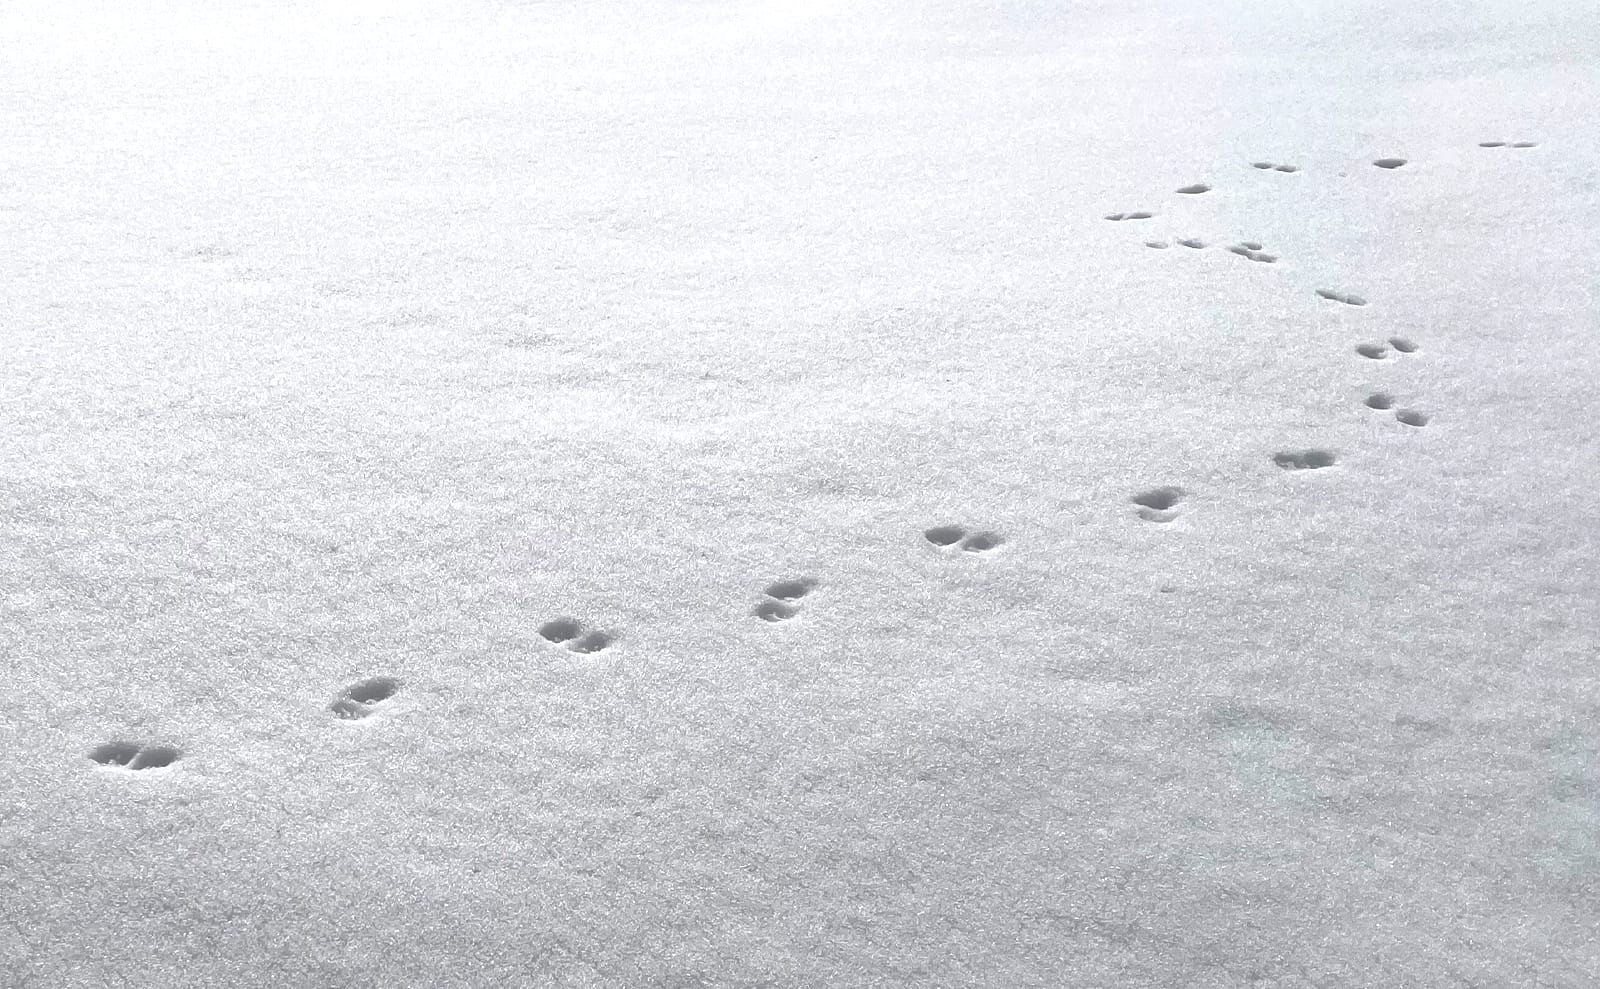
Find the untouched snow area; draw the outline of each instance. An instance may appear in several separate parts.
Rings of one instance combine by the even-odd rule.
[[[0,5],[0,979],[9,987],[1301,987],[1586,988],[1600,968],[1600,270],[1600,15],[1575,0],[732,2],[229,3],[16,0]]]

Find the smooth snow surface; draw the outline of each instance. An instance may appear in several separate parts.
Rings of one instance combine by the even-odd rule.
[[[1600,270],[1600,15],[1575,0],[947,0],[943,2],[256,2],[17,0],[0,8],[0,986],[11,987],[934,987],[1583,989],[1600,969]]]

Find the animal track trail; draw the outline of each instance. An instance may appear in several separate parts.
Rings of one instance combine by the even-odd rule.
[[[347,687],[328,709],[337,717],[346,720],[360,720],[372,715],[376,707],[391,699],[399,691],[400,683],[395,678],[381,676],[365,679]]]
[[[1326,289],[1317,289],[1316,294],[1323,299],[1357,307],[1364,306],[1368,304],[1366,299],[1362,297]]]
[[[181,758],[181,751],[169,746],[152,746],[120,741],[103,743],[89,752],[89,759],[106,767],[134,771],[169,767]]]
[[[1173,486],[1162,486],[1145,491],[1133,496],[1131,500],[1138,508],[1138,515],[1146,521],[1161,523],[1172,521],[1179,513],[1179,508],[1187,493],[1181,488]]]
[[[1333,452],[1323,449],[1309,449],[1298,451],[1282,451],[1273,456],[1273,461],[1279,468],[1287,470],[1307,470],[1327,468],[1335,465],[1338,457]]]
[[[1271,170],[1286,173],[1294,173],[1300,170],[1299,166],[1260,161],[1251,163],[1254,168],[1261,170]]]
[[[764,621],[771,623],[786,621],[798,616],[800,609],[796,603],[810,594],[820,584],[815,578],[804,577],[778,581],[768,585],[763,592],[763,599],[754,607],[752,614]]]
[[[578,620],[568,617],[561,617],[545,622],[538,631],[541,637],[551,643],[561,645],[574,653],[587,654],[599,652],[610,646],[615,640],[615,635],[604,630],[590,629]]]
[[[1000,534],[990,531],[970,532],[962,526],[954,525],[945,525],[930,528],[924,531],[923,536],[931,544],[942,549],[957,548],[961,551],[969,553],[987,553],[1004,544],[1005,540]]]

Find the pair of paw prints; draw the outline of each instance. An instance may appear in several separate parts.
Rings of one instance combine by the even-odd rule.
[[[1285,173],[1291,173],[1299,171],[1299,166],[1262,161],[1251,163],[1254,168],[1261,170],[1272,170]]]
[[[1326,289],[1317,289],[1316,294],[1325,300],[1334,301],[1353,306],[1365,306],[1368,302],[1362,297]]]
[[[1250,241],[1243,241],[1227,248],[1227,250],[1252,261],[1267,263],[1277,262],[1278,256],[1263,252],[1263,246],[1260,242]]]
[[[800,609],[796,602],[810,594],[818,586],[818,580],[807,577],[775,582],[765,588],[762,599],[752,610],[752,614],[764,621],[776,623],[797,617]]]
[[[120,741],[101,744],[89,752],[89,758],[104,766],[132,771],[169,767],[181,757],[180,750],[167,746],[152,746]]]
[[[990,531],[970,532],[960,525],[944,525],[930,528],[924,531],[923,536],[930,543],[942,549],[958,546],[963,551],[973,553],[982,553],[994,550],[1005,542],[1004,538],[997,533]]]
[[[569,617],[561,617],[547,622],[540,627],[539,632],[540,636],[549,642],[561,645],[573,652],[583,654],[595,653],[603,650],[615,642],[615,636],[608,632],[596,629],[588,629],[583,623]]]
[[[1410,339],[1396,336],[1388,339],[1387,343],[1366,343],[1358,345],[1355,349],[1359,355],[1368,359],[1377,360],[1385,359],[1388,355],[1390,348],[1399,353],[1406,354],[1414,353],[1420,349],[1419,345]]]
[[[1171,486],[1164,486],[1145,491],[1133,496],[1132,501],[1138,508],[1138,513],[1143,520],[1162,523],[1172,521],[1178,514],[1186,493],[1182,488]]]
[[[1506,148],[1523,149],[1532,148],[1537,146],[1537,142],[1522,141],[1516,142],[1494,141],[1485,141],[1478,144],[1479,148]]]
[[[1279,468],[1287,470],[1307,470],[1331,467],[1337,462],[1337,454],[1324,449],[1308,449],[1296,451],[1284,451],[1274,454],[1273,461]]]
[[[1118,222],[1126,220],[1144,220],[1152,218],[1155,214],[1145,211],[1137,211],[1135,212],[1122,212],[1106,214],[1104,218],[1108,220]]]
[[[1427,425],[1431,419],[1430,414],[1414,408],[1393,409],[1397,400],[1389,393],[1377,392],[1368,396],[1363,403],[1366,407],[1376,410],[1385,411],[1394,410],[1395,419],[1404,425],[1419,428]]]
[[[392,677],[379,677],[369,678],[348,686],[328,708],[336,717],[347,720],[359,720],[371,716],[378,706],[390,700],[400,689],[400,682]]]

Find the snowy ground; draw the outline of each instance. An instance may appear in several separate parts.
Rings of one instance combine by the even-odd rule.
[[[8,987],[578,987],[1584,987],[1600,963],[1600,314],[1596,261],[1600,16],[1572,0],[774,2],[230,4],[18,0],[0,5],[0,979]]]

